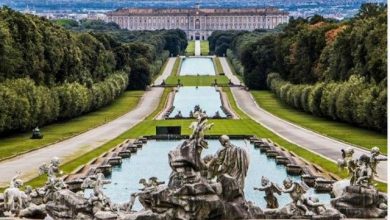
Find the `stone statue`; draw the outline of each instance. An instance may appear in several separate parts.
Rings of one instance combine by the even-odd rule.
[[[32,134],[31,139],[42,139],[43,137],[43,135],[41,133],[39,128],[38,127],[38,126],[32,130]]]
[[[62,173],[62,172],[59,168],[60,161],[58,157],[55,157],[50,161],[50,165],[44,164],[39,167],[40,174],[45,174],[45,172],[48,176],[48,181],[51,182],[55,182],[53,181],[57,178],[57,174],[61,175]]]
[[[231,143],[229,137],[226,135],[222,135],[219,140],[223,148],[217,152],[215,157],[207,165],[211,171],[213,176],[219,176],[223,174],[227,174],[232,177],[236,179],[241,189],[243,190],[245,185],[245,177],[246,177],[249,165],[249,157],[247,151],[244,149],[236,146]]]
[[[263,176],[262,175],[261,182],[261,187],[257,188],[255,186],[254,190],[265,191],[265,195],[264,199],[266,200],[267,204],[266,208],[274,209],[279,207],[277,198],[274,195],[274,193],[281,195],[282,190],[279,186],[272,182],[267,178]]]
[[[27,204],[29,199],[25,192],[21,191],[20,189],[23,185],[23,181],[19,179],[20,173],[17,173],[11,180],[9,188],[7,188],[4,192],[4,209],[13,213],[19,213],[19,211],[25,208],[29,204]]]
[[[372,186],[372,185],[374,178],[374,173],[371,167],[370,161],[370,157],[366,155],[362,154],[358,161],[358,165],[354,173],[354,181],[350,183],[352,184],[350,185],[358,185],[363,186],[368,188],[368,187]]]
[[[111,181],[105,179],[105,177],[103,173],[99,170],[100,172],[99,171],[96,175],[96,180],[94,185],[93,190],[95,196],[99,197],[99,199],[103,199],[104,195],[103,189],[103,185],[106,184],[110,183]]]
[[[351,179],[351,183],[355,182],[355,175],[354,177],[355,170],[357,167],[357,160],[356,162],[353,158],[354,150],[353,148],[346,148],[348,149],[343,149],[341,150],[342,154],[342,159],[337,161],[338,166],[341,168],[345,168],[347,169]]]
[[[208,123],[207,115],[201,112],[195,112],[194,115],[196,117],[197,121],[190,124],[190,127],[193,131],[191,135],[190,136],[190,140],[194,140],[196,141],[196,145],[205,148],[207,148],[207,142],[204,141],[204,134],[205,130],[210,130],[213,126],[215,124],[211,123]]]
[[[202,111],[199,105],[195,105],[194,107],[194,111],[192,112],[202,112]]]
[[[379,154],[380,156],[380,151],[378,147],[374,147],[371,149],[370,160],[370,166],[372,171],[375,176],[377,176],[377,173],[376,168],[378,163],[382,161],[386,161],[388,159],[386,158],[378,158]]]
[[[40,174],[47,174],[48,178],[46,183],[42,189],[39,191],[44,192],[44,199],[43,197],[44,202],[54,199],[53,197],[55,192],[62,189],[66,188],[66,185],[62,179],[57,177],[57,174],[60,175],[63,173],[59,168],[60,161],[58,157],[55,157],[51,160],[49,165],[45,164],[41,165],[39,168]]]
[[[139,184],[140,184],[144,187],[140,189],[139,188],[140,192],[132,193],[130,197],[130,201],[127,208],[127,211],[132,211],[133,206],[137,197],[138,197],[140,202],[146,210],[151,208],[151,206],[150,202],[148,198],[150,198],[152,192],[156,192],[157,191],[159,186],[164,184],[166,182],[162,181],[159,181],[157,177],[150,177],[148,181],[147,180],[143,178],[139,180]]]
[[[319,199],[317,197],[309,196],[311,197],[306,197],[304,201],[304,205],[310,209],[315,215],[319,215],[323,214],[326,210],[325,204],[319,202]]]
[[[358,160],[353,161],[353,165],[349,170],[352,174],[348,184],[348,180],[339,181],[334,184],[333,193],[335,194],[336,198],[331,201],[331,205],[349,218],[384,218],[387,214],[387,198],[386,194],[379,192],[373,184],[376,166],[379,161],[376,157],[379,155],[379,148],[372,148],[370,156],[364,154],[360,156]]]
[[[221,116],[219,112],[220,111],[216,111],[215,116],[214,114],[214,118],[221,118]]]
[[[311,214],[308,208],[305,204],[305,194],[309,188],[304,182],[293,182],[290,178],[286,178],[283,182],[284,188],[286,188],[282,191],[285,193],[289,193],[292,200],[292,207],[290,208],[290,212],[293,212],[296,208],[301,210],[303,211],[303,215],[309,215]]]
[[[183,118],[183,116],[181,112],[182,111],[178,111],[178,112],[175,116],[175,118]]]

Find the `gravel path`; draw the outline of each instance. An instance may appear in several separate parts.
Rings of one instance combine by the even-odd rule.
[[[195,56],[201,56],[201,51],[200,40],[195,40]]]
[[[358,157],[363,154],[369,154],[369,151],[339,141],[322,135],[299,126],[279,118],[259,107],[252,97],[251,93],[240,87],[232,87],[231,90],[239,108],[252,118],[254,120],[274,133],[290,142],[302,147],[316,154],[331,160],[334,161],[341,158],[341,149],[352,147],[355,151],[355,157]],[[220,58],[221,64],[225,75],[235,84],[239,84],[240,82],[238,78],[234,76],[227,62],[226,58]],[[377,179],[384,182],[387,182],[387,161],[380,163],[377,168],[378,174]]]
[[[16,157],[11,159],[0,162],[0,188],[8,185],[13,176],[19,171],[22,171],[22,179],[25,181],[32,179],[38,175],[38,168],[41,164],[49,162],[51,158],[55,156],[59,157],[62,163],[69,161],[87,152],[97,148],[109,141],[117,137],[124,132],[139,123],[157,108],[164,89],[159,87],[153,87],[150,91],[146,91],[137,106],[133,110],[118,118],[112,121],[74,137],[38,150],[33,151]],[[157,85],[161,83],[163,79],[169,76],[175,63],[175,58],[169,58],[167,65],[162,74],[156,79],[155,84]]]

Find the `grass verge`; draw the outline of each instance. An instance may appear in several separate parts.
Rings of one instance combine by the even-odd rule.
[[[227,85],[229,81],[229,79],[225,76],[220,75],[214,76],[200,76],[186,75],[184,76],[171,76],[167,78],[166,83],[169,84],[175,84],[175,86],[178,82],[178,79],[180,79],[180,83],[184,85],[185,86],[212,86],[215,82],[216,79],[218,84]]]
[[[214,64],[216,69],[216,73],[217,75],[221,75],[223,74],[223,70],[219,57],[216,57],[212,60],[214,60]]]
[[[366,129],[353,126],[346,123],[329,120],[330,119],[315,116],[295,109],[286,104],[280,100],[270,91],[251,91],[254,98],[260,107],[283,119],[298,125],[309,129],[324,135],[330,137],[368,149],[374,146],[378,146],[383,154],[387,154],[387,135]]]
[[[177,76],[179,75],[179,71],[181,60],[181,58],[179,57],[177,57],[174,64],[172,71],[171,76]],[[165,67],[164,68],[165,70]]]
[[[209,42],[206,40],[202,40],[200,43],[201,51],[201,55],[205,56],[209,55]]]
[[[195,42],[193,39],[192,41],[188,41],[188,43],[187,47],[185,51],[185,55],[188,56],[194,56],[195,54]]]

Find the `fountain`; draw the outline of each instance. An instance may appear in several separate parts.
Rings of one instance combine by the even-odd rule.
[[[333,190],[336,197],[329,203],[321,203],[317,198],[307,195],[309,188],[303,181],[293,180],[288,177],[284,180],[282,187],[262,176],[261,186],[253,190],[266,191],[267,207],[260,208],[246,198],[244,190],[248,173],[249,161],[249,155],[246,149],[234,145],[226,135],[222,135],[219,139],[221,147],[215,155],[202,156],[203,151],[209,147],[204,133],[214,126],[208,122],[206,114],[196,112],[197,121],[192,123],[193,131],[189,138],[168,153],[168,161],[171,172],[167,184],[156,177],[142,178],[139,182],[143,187],[137,191],[128,195],[128,201],[121,203],[112,202],[110,198],[103,189],[104,184],[110,184],[100,169],[81,178],[81,187],[70,190],[69,185],[63,181],[59,167],[60,162],[58,158],[53,158],[49,165],[43,165],[38,169],[48,176],[47,181],[43,187],[34,189],[28,186],[22,191],[23,183],[16,174],[9,186],[0,197],[0,216],[43,219],[48,216],[54,219],[253,219],[272,218],[276,219],[287,218],[312,219],[339,219],[344,217],[355,218],[381,218],[387,216],[387,197],[385,193],[378,192],[372,182],[377,162],[375,148],[370,156],[362,155],[357,161],[343,155],[346,161],[339,163],[352,172],[350,180],[344,180],[334,183]],[[290,203],[280,206],[274,194],[287,194],[291,197]],[[138,211],[132,210],[137,197],[143,208]],[[92,188],[90,196],[83,195],[86,188]],[[266,146],[259,140],[250,140],[259,146]],[[130,145],[145,143],[143,139]],[[111,155],[122,150],[116,148]]]
[[[221,98],[220,92],[211,87],[201,86],[197,88],[192,86],[182,87],[175,93],[172,105],[176,107],[169,113],[169,115],[167,111],[168,118],[175,118],[181,113],[182,118],[191,118],[190,112],[195,113],[196,111],[200,111],[200,107],[204,111],[211,113],[213,113],[221,110],[220,115],[219,113],[219,118],[225,118],[227,117],[226,113],[222,110],[221,106],[223,105]],[[211,114],[210,117],[214,117]]]

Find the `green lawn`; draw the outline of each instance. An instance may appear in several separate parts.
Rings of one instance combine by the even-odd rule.
[[[308,161],[317,164],[326,170],[335,174],[341,177],[347,177],[347,172],[339,170],[335,163],[314,154],[287,141],[281,138],[252,120],[239,109],[234,101],[232,94],[229,88],[225,87],[224,90],[227,94],[230,102],[235,112],[240,115],[240,120],[231,120],[227,119],[219,120],[209,120],[216,125],[206,134],[218,134],[216,135],[226,134],[230,135],[235,134],[248,134],[257,135],[258,137],[269,138],[276,143],[293,152]],[[153,120],[154,116],[158,114],[164,106],[167,97],[171,89],[165,89],[162,99],[160,100],[159,107],[148,117],[144,121],[120,135],[119,137],[112,140],[93,151],[87,153],[61,166],[61,168],[65,173],[69,173],[76,169],[82,165],[87,163],[102,154],[109,150],[118,144],[129,138],[136,138],[145,135],[155,135],[155,127],[158,125],[182,125],[182,134],[190,134],[190,129],[188,127],[192,120]],[[35,186],[41,186],[45,181],[45,176],[40,176],[27,183],[28,185]],[[378,188],[383,191],[387,191],[387,184],[383,183],[378,183]]]
[[[43,139],[30,139],[31,132],[27,132],[6,137],[0,139],[0,160],[8,158],[22,154],[32,150],[38,149],[71,137],[103,124],[116,118],[128,112],[136,106],[144,92],[142,91],[127,91],[110,105],[102,108],[98,110],[73,119],[62,122],[51,124],[40,128],[44,137]]]
[[[179,74],[179,70],[181,59],[179,56],[178,58],[176,58],[172,71],[171,75],[174,76],[180,75]]]
[[[387,135],[378,133],[373,131],[353,126],[346,123],[339,122],[330,120],[330,119],[314,116],[310,114],[296,110],[281,101],[270,91],[251,91],[252,94],[259,106],[279,117],[286,120],[324,135],[365,148],[369,149],[374,146],[378,146],[381,150],[382,153],[387,154]]]
[[[219,57],[216,57],[212,60],[214,60],[214,63],[217,75],[221,75],[219,74],[223,73],[223,70]]]
[[[193,41],[188,41],[188,43],[187,47],[185,51],[185,55],[188,56],[194,56],[195,54],[195,41],[191,40]]]
[[[209,55],[209,42],[206,40],[204,40],[200,42],[201,50],[201,55],[205,56]]]
[[[166,83],[169,84],[177,84],[179,78],[181,83],[185,86],[210,86],[214,83],[216,78],[218,84],[228,85],[229,79],[225,76],[220,75],[216,76],[197,76],[187,75],[185,76],[171,76],[167,78]]]

